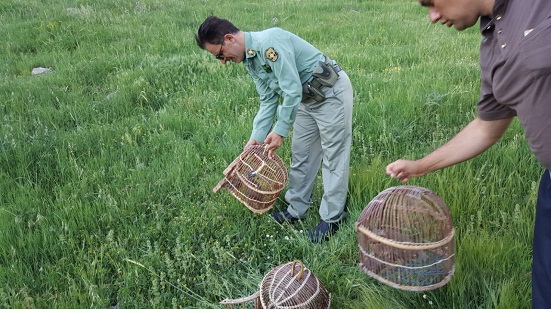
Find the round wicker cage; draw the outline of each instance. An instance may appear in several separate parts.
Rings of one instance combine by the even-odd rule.
[[[276,267],[266,274],[260,285],[260,301],[263,309],[288,309],[292,308],[309,309],[328,309],[330,306],[331,296],[317,277],[300,261],[292,261]]]
[[[440,197],[433,192],[425,188],[410,186],[399,186],[389,188],[381,192],[365,207],[355,225],[360,255],[360,269],[371,277],[394,288],[410,291],[425,291],[438,288],[446,284],[451,278],[454,272],[454,229],[449,210]]]
[[[280,193],[287,183],[287,170],[281,158],[274,153],[273,159],[268,157],[268,152],[264,145],[255,145],[243,151],[224,171],[224,178],[212,189],[215,193],[221,188],[226,189],[238,200],[254,213],[261,214],[272,208]]]
[[[240,305],[243,308],[250,308],[250,304],[256,309],[329,309],[331,300],[331,295],[324,287],[320,281],[302,262],[297,260],[283,264],[274,268],[267,273],[260,284],[260,289],[253,294],[249,296],[236,299],[223,299],[220,304],[225,305],[230,309]]]

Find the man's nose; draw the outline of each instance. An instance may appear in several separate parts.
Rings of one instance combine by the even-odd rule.
[[[441,15],[434,7],[430,7],[429,10],[429,18],[432,23],[435,23],[440,20],[442,16]]]

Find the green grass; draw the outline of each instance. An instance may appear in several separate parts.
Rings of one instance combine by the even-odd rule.
[[[382,190],[400,184],[383,173],[386,165],[398,158],[418,158],[447,141],[475,116],[479,85],[478,48],[480,37],[476,27],[461,32],[428,23],[427,12],[414,1],[345,0],[341,1],[285,0],[273,2],[149,1],[5,1],[0,2],[2,64],[0,73],[0,308],[221,308],[218,301],[252,294],[270,268],[299,258],[317,275],[333,296],[332,308],[530,308],[530,276],[532,229],[536,191],[541,169],[526,147],[521,126],[516,120],[501,141],[480,157],[409,182],[435,191],[449,205],[456,230],[456,273],[446,286],[430,292],[420,293],[399,291],[373,280],[359,270],[359,255],[353,226],[366,204]],[[254,215],[226,192],[211,192],[225,168],[241,150],[249,136],[258,101],[254,86],[241,64],[222,65],[196,46],[193,36],[200,23],[210,14],[226,17],[247,32],[278,26],[300,35],[338,61],[351,77],[355,90],[354,127],[348,221],[329,243],[313,246],[304,234],[318,222],[317,208],[322,191],[320,182],[315,186],[313,207],[306,221],[295,228],[278,225],[266,215]],[[32,76],[32,67],[52,67],[51,74]],[[289,165],[289,140],[277,152]],[[281,198],[275,207],[285,207]]]

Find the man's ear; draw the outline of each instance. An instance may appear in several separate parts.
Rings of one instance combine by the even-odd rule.
[[[233,34],[229,33],[225,35],[224,34],[224,39],[229,41],[234,42],[235,40],[235,36],[234,38]]]

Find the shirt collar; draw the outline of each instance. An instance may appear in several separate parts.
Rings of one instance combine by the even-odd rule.
[[[506,11],[509,0],[495,0],[493,10],[493,15],[494,19],[497,15],[503,15],[505,12]]]
[[[258,51],[257,45],[253,38],[252,34],[249,32],[245,32],[245,58],[247,59],[255,57]]]
[[[487,30],[491,30],[494,26],[495,24],[495,20],[497,16],[503,16],[506,11],[509,0],[495,0],[493,8],[493,16],[481,16],[480,22],[480,26],[481,32],[483,32]]]

